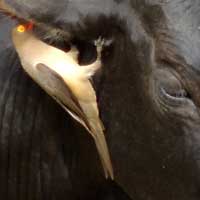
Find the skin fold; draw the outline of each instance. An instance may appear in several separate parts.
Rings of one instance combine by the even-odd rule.
[[[102,53],[102,68],[94,74],[92,82],[97,95],[97,100],[101,118],[105,127],[105,133],[115,173],[115,182],[133,200],[147,199],[160,200],[198,200],[200,196],[200,169],[199,160],[200,138],[200,117],[199,113],[200,99],[200,34],[199,30],[200,22],[200,4],[198,0],[127,0],[123,1],[115,0],[89,1],[91,0],[77,1],[58,0],[56,4],[51,0],[35,1],[3,0],[11,8],[13,13],[24,19],[33,21],[36,25],[35,33],[41,40],[55,44],[66,42],[79,45],[81,40],[91,44],[101,36],[108,43],[104,47]],[[45,178],[36,180],[45,180],[44,191],[47,191],[50,178],[54,179],[56,177],[59,183],[64,179],[68,184],[69,188],[75,188],[78,194],[87,194],[105,183],[101,171],[100,164],[93,146],[89,138],[82,133],[82,128],[69,118],[66,125],[66,114],[61,110],[35,86],[30,102],[37,102],[36,95],[42,103],[46,97],[49,102],[43,105],[48,106],[49,110],[41,112],[40,118],[44,128],[39,128],[39,122],[35,122],[36,127],[35,134],[42,131],[47,138],[40,143],[47,153],[47,158],[42,157],[42,168],[45,172]],[[53,191],[59,191],[62,198],[74,190],[66,191],[61,185],[52,191],[58,200],[58,195]],[[5,129],[6,118],[1,130],[2,137],[1,144],[6,144],[7,138]],[[20,87],[23,99],[28,91],[22,82]],[[6,152],[6,146],[1,145],[1,159],[6,160],[3,156]],[[56,167],[49,172],[44,170],[48,168],[55,159]],[[56,111],[60,119],[53,123],[53,115]],[[10,181],[10,188],[15,188],[18,182]],[[13,138],[12,142],[17,150],[20,145]],[[69,142],[60,142],[60,138],[67,137]],[[79,146],[72,148],[75,141],[79,141]],[[14,162],[17,157],[10,156],[9,160]],[[16,173],[9,175],[10,180],[18,180],[12,178]],[[7,91],[2,80],[3,91]],[[39,98],[37,90],[43,94]],[[22,141],[24,137],[17,131]],[[77,154],[71,161],[70,156]],[[10,74],[12,74],[15,68],[11,68]],[[30,88],[34,84],[29,80]],[[11,91],[15,91],[14,82]],[[25,121],[31,121],[30,115]],[[71,178],[62,178],[64,174]],[[47,128],[50,123],[54,128]],[[2,164],[1,172],[6,167]],[[2,67],[5,75],[7,69]],[[6,175],[1,175],[3,181]],[[60,129],[60,136],[56,135]],[[35,172],[39,171],[36,165]],[[30,106],[30,112],[34,109]],[[14,171],[15,165],[11,165]],[[33,186],[36,181],[32,180]],[[65,137],[61,134],[65,132]],[[21,149],[29,148],[25,146]],[[60,150],[62,145],[64,150]],[[25,161],[23,166],[27,166]]]

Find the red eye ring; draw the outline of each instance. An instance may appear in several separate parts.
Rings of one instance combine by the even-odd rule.
[[[34,25],[33,22],[29,22],[26,26],[26,30],[32,30]]]

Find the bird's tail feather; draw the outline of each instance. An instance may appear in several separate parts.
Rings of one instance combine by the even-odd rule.
[[[107,144],[102,128],[100,124],[95,124],[95,126],[92,126],[92,132],[91,130],[92,137],[93,137],[99,154],[104,171],[106,178],[110,177],[113,181],[114,177],[114,176],[112,164],[110,157],[110,155]]]

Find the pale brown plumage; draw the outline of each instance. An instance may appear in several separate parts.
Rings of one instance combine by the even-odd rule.
[[[74,118],[84,126],[93,137],[103,166],[106,177],[114,178],[112,165],[108,149],[103,130],[103,126],[99,116],[95,92],[89,80],[89,79],[101,65],[100,56],[101,51],[99,48],[99,56],[96,62],[88,66],[80,67],[77,62],[76,56],[77,54],[76,49],[72,49],[68,54],[39,40],[29,32],[19,33],[15,28],[12,35],[13,37],[13,42],[20,59],[22,66],[27,73],[51,96]]]

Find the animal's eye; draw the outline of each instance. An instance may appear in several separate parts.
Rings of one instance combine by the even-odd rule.
[[[156,77],[156,82],[157,92],[159,96],[160,100],[169,105],[175,106],[180,105],[184,103],[189,100],[191,100],[191,96],[190,95],[187,91],[182,83],[174,74],[169,71],[160,71]]]
[[[194,100],[193,97],[193,93],[190,94],[191,91],[189,86],[186,84],[188,84],[187,80],[184,80],[176,71],[172,71],[172,69],[165,68],[163,69],[158,69],[153,73],[152,86],[152,92],[151,96],[153,97],[153,102],[155,103],[157,111],[161,112],[163,114],[175,114],[177,118],[178,115],[179,116],[183,117],[180,119],[188,119],[188,117],[194,119],[199,119],[199,113],[197,105]]]

